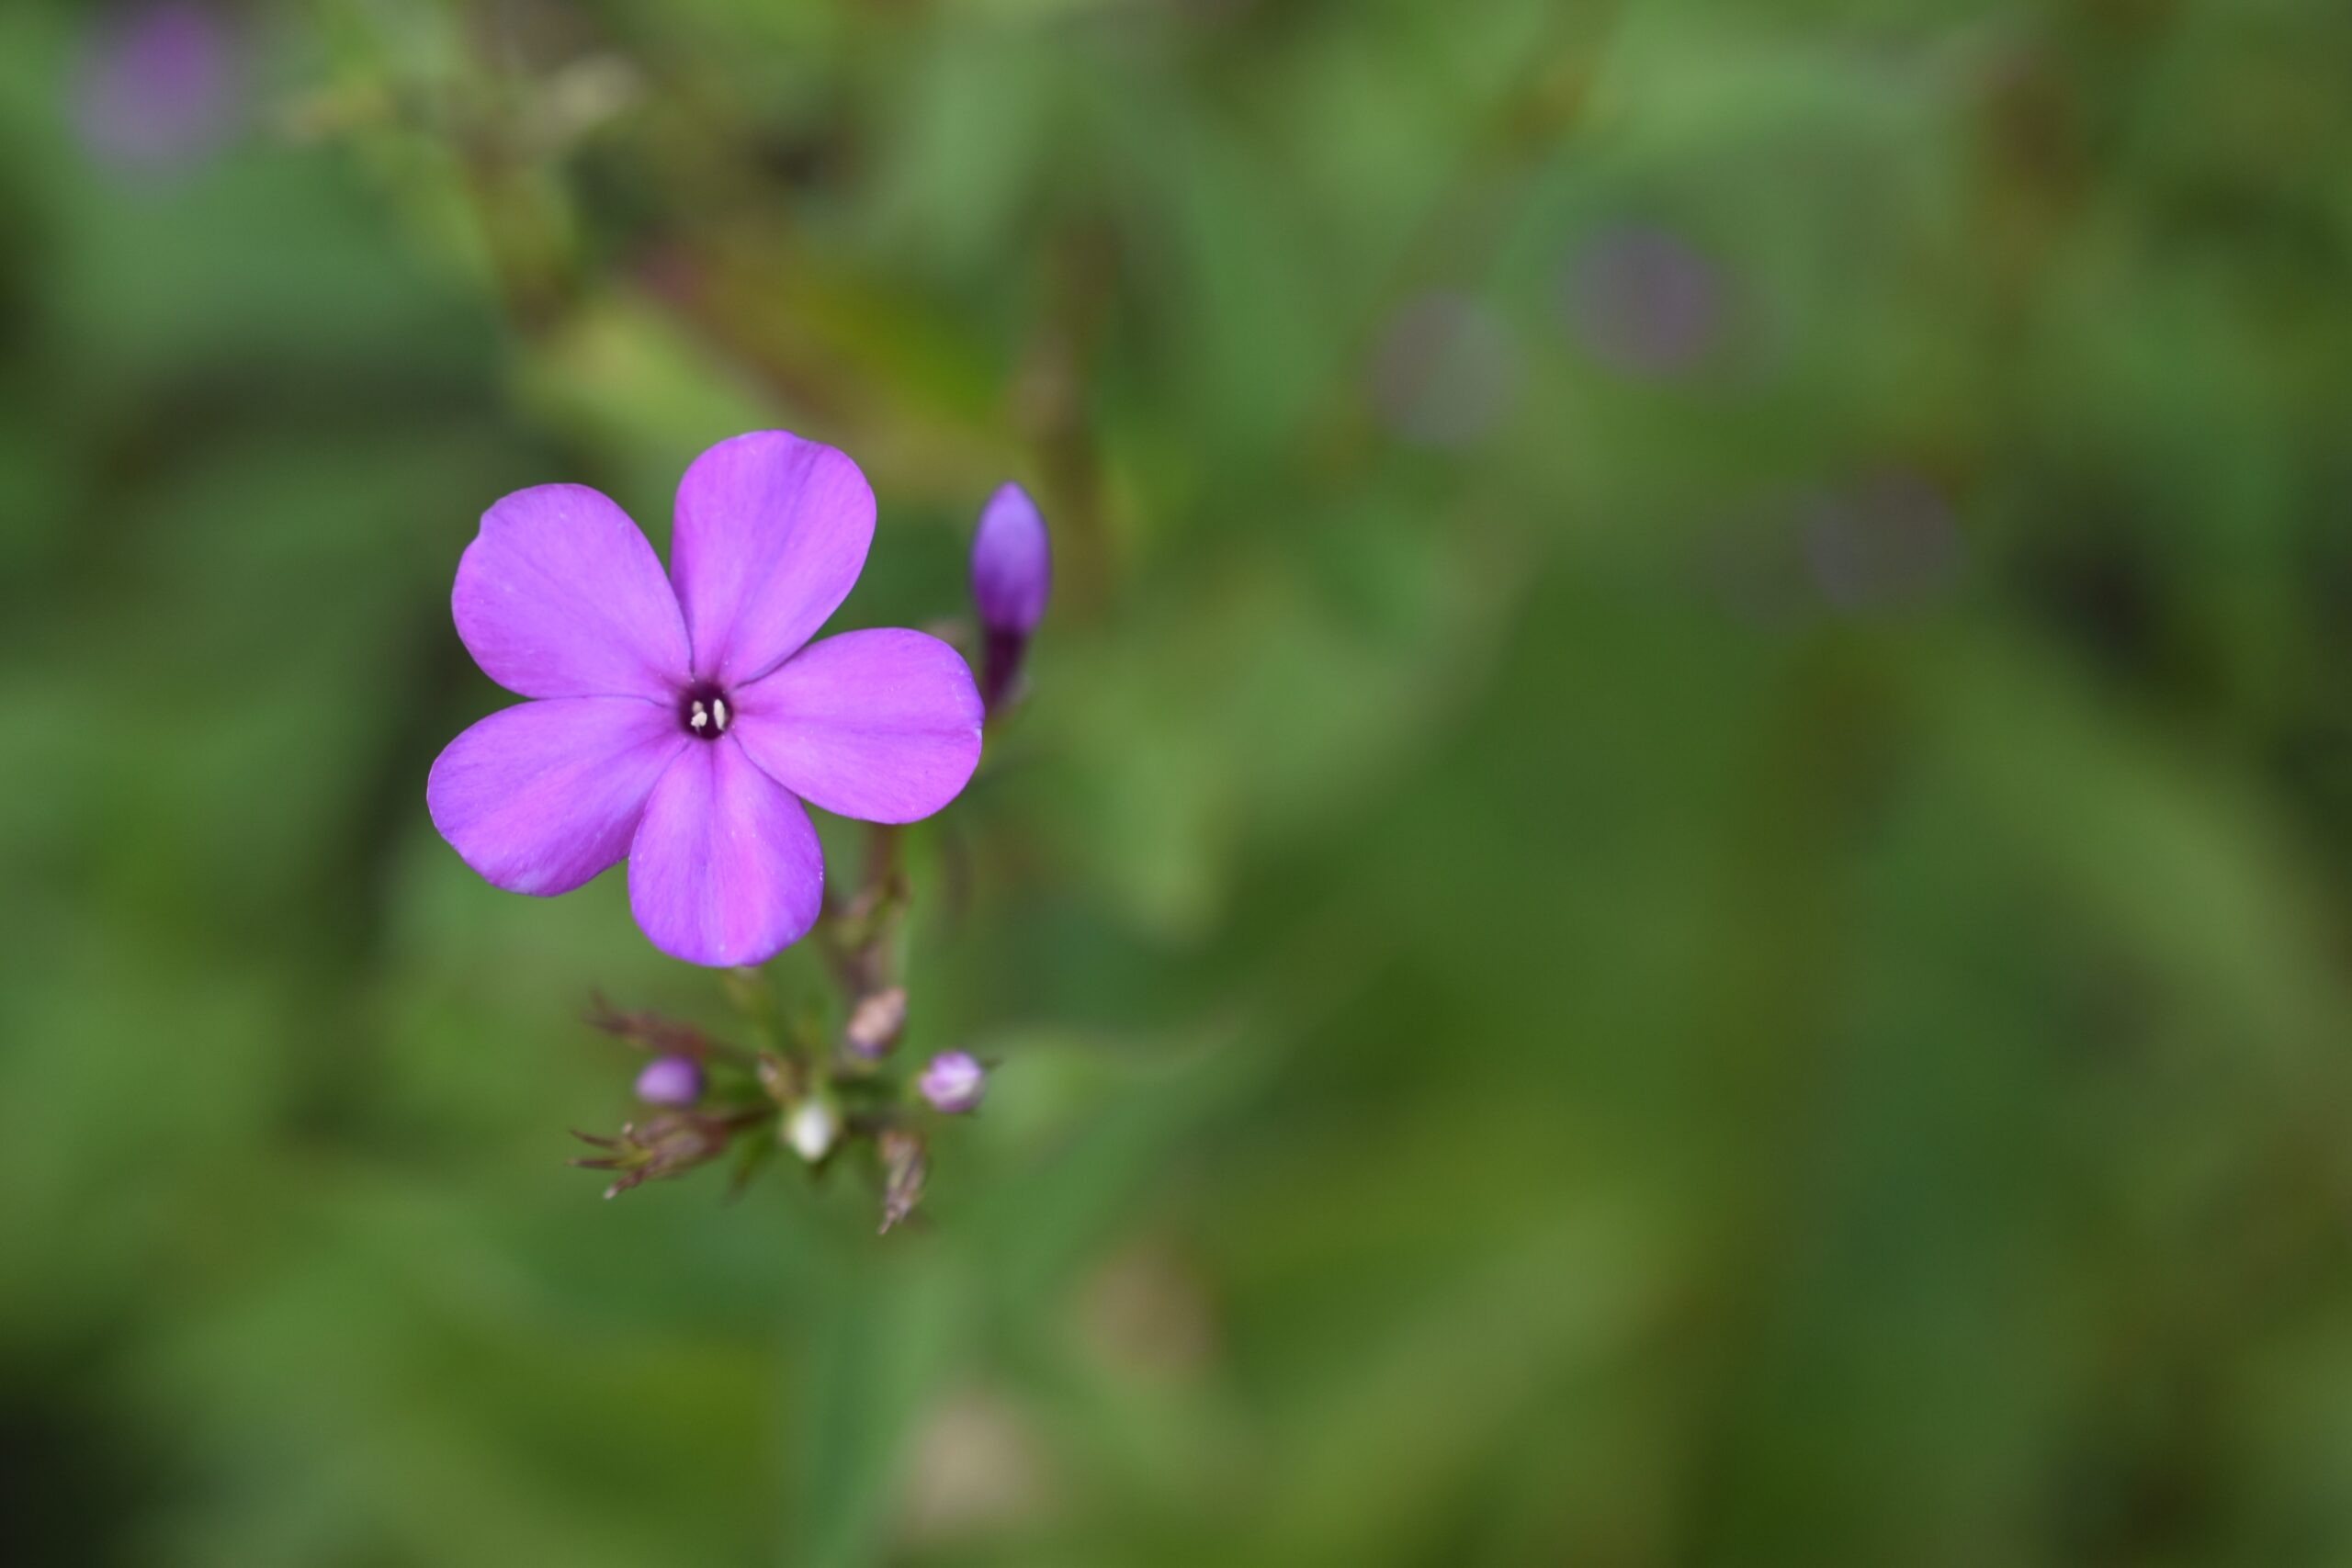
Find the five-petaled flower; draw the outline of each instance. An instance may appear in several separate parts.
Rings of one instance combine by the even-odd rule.
[[[668,581],[643,535],[616,503],[588,487],[550,484],[516,492],[492,505],[458,566],[452,604],[458,634],[484,673],[530,701],[494,713],[458,736],[433,765],[426,794],[433,823],[471,868],[501,888],[544,897],[573,890],[625,857],[632,913],[650,941],[673,957],[713,966],[760,963],[807,933],[821,910],[821,850],[802,802],[862,820],[902,824],[933,814],[961,792],[979,760],[983,711],[969,669],[946,643],[910,629],[862,629],[810,642],[858,579],[874,532],[875,499],[859,468],[841,451],[784,433],[761,431],[719,443],[691,464],[678,489]]]

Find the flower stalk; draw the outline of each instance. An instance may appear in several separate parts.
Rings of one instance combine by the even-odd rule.
[[[860,1145],[872,1156],[853,1163],[875,1182],[882,1234],[905,1224],[922,1198],[930,1174],[930,1147],[919,1120],[966,1113],[978,1102],[983,1069],[964,1052],[944,1053],[908,1077],[891,1060],[910,1011],[910,991],[900,973],[902,936],[913,898],[896,826],[874,827],[858,886],[844,898],[829,897],[812,931],[831,995],[830,1007],[788,1008],[766,968],[748,964],[717,971],[720,991],[751,1042],[741,1046],[655,1012],[618,1010],[599,996],[588,1015],[592,1025],[647,1054],[633,1091],[656,1112],[624,1124],[614,1137],[577,1134],[600,1151],[573,1164],[616,1173],[606,1196],[710,1164],[734,1148],[730,1197],[783,1150],[813,1172],[831,1168]]]

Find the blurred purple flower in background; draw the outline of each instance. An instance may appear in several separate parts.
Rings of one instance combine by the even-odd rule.
[[[1403,440],[1429,447],[1458,447],[1470,444],[1492,430],[1512,401],[1518,380],[1517,355],[1510,331],[1491,309],[1464,294],[1435,290],[1409,299],[1391,316],[1374,356],[1369,393],[1381,422]]]
[[[78,136],[93,159],[119,169],[154,173],[185,170],[211,154],[229,135],[238,114],[236,40],[220,13],[194,0],[160,0],[111,13],[95,29],[74,93],[74,120]]]
[[[843,453],[783,432],[758,432],[724,441],[695,458],[678,487],[668,581],[644,536],[615,502],[586,486],[552,484],[509,494],[488,510],[458,570],[452,606],[459,637],[486,675],[530,701],[490,715],[452,741],[432,766],[426,797],[435,826],[472,869],[500,888],[544,897],[571,891],[626,856],[632,914],[656,948],[685,961],[717,967],[760,963],[807,933],[821,910],[823,855],[802,802],[869,822],[907,823],[936,812],[961,792],[979,761],[983,708],[963,658],[940,639],[907,629],[859,630],[809,642],[859,578],[873,534],[876,502],[863,475]]]
[[[639,1072],[633,1089],[637,1098],[647,1104],[679,1107],[690,1106],[700,1099],[704,1090],[704,1076],[700,1066],[690,1057],[673,1054],[655,1057]]]
[[[966,1052],[952,1051],[933,1056],[918,1080],[917,1089],[934,1110],[946,1114],[961,1114],[976,1109],[984,1096],[986,1070],[977,1059]]]
[[[1714,264],[1681,238],[1662,229],[1626,224],[1594,234],[1571,260],[1564,281],[1563,308],[1576,338],[1593,357],[1623,374],[1647,378],[1666,378],[1691,372],[1718,347],[1723,330],[1724,289]]]
[[[999,489],[985,506],[975,532],[969,563],[970,587],[985,640],[981,690],[987,710],[994,712],[1012,690],[1031,637],[1042,620],[1050,595],[1051,551],[1049,534],[1035,502],[1019,484],[1008,483]]]
[[[1815,498],[1807,507],[1802,538],[1808,574],[1824,598],[1837,610],[1851,615],[1904,607],[1931,598],[1950,586],[1961,567],[1963,541],[1948,500],[1939,489],[1915,471],[1895,470],[1874,475],[1843,491]]]

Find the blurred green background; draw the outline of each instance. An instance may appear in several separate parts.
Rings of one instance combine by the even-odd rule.
[[[0,32],[0,1529],[26,1564],[2315,1564],[2352,1562],[2352,13],[2337,0],[359,0],[100,8],[14,0]],[[955,621],[969,523],[998,481],[1030,483],[1054,524],[1060,571],[1027,703],[963,801],[919,833],[913,1052],[963,1044],[1003,1058],[986,1113],[939,1140],[926,1228],[876,1240],[868,1192],[771,1178],[729,1207],[717,1170],[601,1203],[565,1133],[625,1117],[630,1056],[581,1022],[590,991],[718,1022],[714,987],[638,937],[616,874],[552,903],[492,892],[431,830],[423,780],[440,745],[498,703],[448,625],[451,573],[487,502],[528,483],[595,483],[663,538],[675,477],[705,444],[770,425],[841,444],[875,481],[883,526],[841,626]]]

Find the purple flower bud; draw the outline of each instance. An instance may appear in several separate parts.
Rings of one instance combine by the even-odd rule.
[[[1013,688],[1029,638],[1043,617],[1052,581],[1050,541],[1046,525],[1033,501],[1017,483],[1000,487],[983,510],[974,538],[970,564],[971,591],[986,637],[980,691],[988,711],[997,710]]]
[[[957,1051],[933,1056],[916,1084],[920,1093],[936,1111],[949,1115],[971,1111],[980,1103],[985,1089],[986,1071],[978,1061],[967,1053]]]
[[[704,1089],[704,1075],[699,1064],[688,1056],[667,1054],[654,1058],[639,1073],[634,1085],[635,1096],[647,1104],[667,1106],[690,1106],[700,1099]]]
[[[989,631],[1025,638],[1035,631],[1046,607],[1051,578],[1050,543],[1046,525],[1033,501],[1019,485],[1009,483],[998,489],[984,509],[975,534],[970,560],[971,588],[982,624]]]
[[[116,168],[158,172],[184,169],[199,162],[223,141],[235,117],[237,68],[232,38],[215,10],[194,0],[159,0],[125,11],[104,26],[93,41],[75,92],[74,118],[81,141],[93,157]]]

